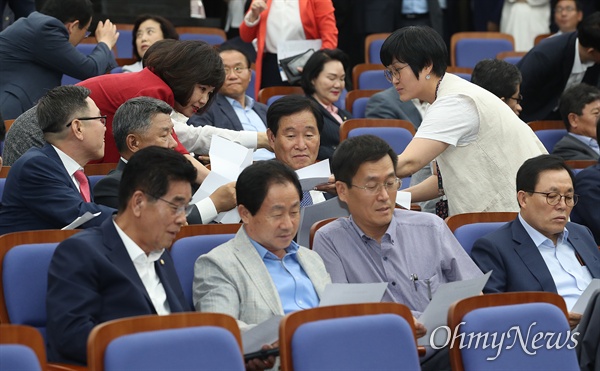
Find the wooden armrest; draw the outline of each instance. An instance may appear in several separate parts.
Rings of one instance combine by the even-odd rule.
[[[87,367],[86,366],[82,366],[63,363],[48,363],[47,366],[47,370],[50,371],[87,371]]]

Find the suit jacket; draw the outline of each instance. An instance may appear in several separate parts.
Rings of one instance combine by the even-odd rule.
[[[207,111],[201,114],[194,114],[188,121],[188,125],[199,126],[211,125],[216,127],[238,131],[245,130],[240,121],[232,106],[224,95],[218,93],[214,103],[209,108]],[[252,109],[257,113],[265,125],[267,121],[266,117],[267,109],[268,108],[265,104],[255,101]]]
[[[93,189],[96,202],[101,205],[104,205],[113,208],[118,209],[119,187],[123,172],[126,166],[126,163],[120,159],[116,169],[110,171],[108,175],[98,181]],[[188,224],[202,224],[202,219],[197,207],[194,207],[191,212],[187,217]]]
[[[592,231],[597,245],[600,245],[600,162],[579,172],[576,177],[575,187],[576,193],[580,196],[579,201],[572,210],[571,217],[573,222],[582,224],[586,226]]]
[[[493,272],[484,289],[484,293],[492,293],[522,291],[543,291],[557,293],[557,289],[551,274],[546,265],[541,254],[521,223],[518,218],[499,229],[477,240],[473,246],[471,257],[484,273],[493,270]],[[568,240],[576,250],[594,278],[600,278],[600,253],[589,230],[583,226],[569,222],[566,227],[569,232]]]
[[[102,74],[117,66],[115,59],[108,46],[104,43],[99,43],[89,56],[82,54],[69,42],[69,34],[66,27],[60,20],[34,11],[26,18],[22,18],[0,33],[0,104],[3,119],[14,119],[34,105],[48,90],[61,85],[61,80],[63,73],[81,80]]]
[[[320,145],[317,160],[322,160],[331,158],[340,141],[339,130],[340,132],[340,124],[318,101],[309,95],[308,97],[316,102],[323,117],[324,124],[320,134]],[[350,112],[340,108],[338,110],[338,115],[345,121],[353,117]]]
[[[47,319],[48,359],[54,362],[61,362],[85,364],[87,359],[86,350],[87,339],[90,332],[95,325],[115,319],[143,315],[156,314],[156,310],[114,225],[111,217],[100,226],[79,233],[60,243],[55,252],[49,267],[47,301]],[[171,312],[190,311],[169,253],[166,249],[154,266],[164,288]]]
[[[96,213],[101,211],[100,215],[83,224],[80,228],[87,228],[99,225],[106,219],[110,219],[114,209],[94,203],[92,194],[92,202],[85,202],[61,161],[57,153],[49,143],[42,148],[33,148],[28,151],[13,165],[7,178],[0,208],[0,235],[5,233],[28,230],[53,229],[59,229],[67,225],[86,212]]]
[[[237,319],[241,329],[247,329],[251,325],[259,324],[275,315],[284,315],[282,306],[277,289],[262,259],[250,241],[244,228],[240,228],[235,237],[226,243],[199,257],[195,264],[194,272],[193,295],[194,304],[197,311],[226,313]],[[322,260],[317,253],[301,246],[297,253],[298,261],[312,282],[317,293],[320,298],[326,284],[332,282]]]
[[[561,157],[565,160],[597,160],[600,158],[599,154],[595,152],[592,148],[576,138],[570,135],[565,135],[554,147],[551,154],[557,155]]]
[[[402,102],[399,98],[398,93],[393,86],[389,88],[377,93],[370,97],[366,106],[365,117],[370,118],[397,119],[408,120],[414,125],[416,130],[419,127],[422,121],[422,116],[412,101]]]
[[[535,46],[517,63],[523,78],[520,89],[523,97],[522,107],[524,108],[519,117],[525,122],[537,120],[560,120],[560,114],[553,109],[558,106],[559,99],[564,90],[574,63],[577,33],[573,32],[549,38]],[[600,64],[596,64],[587,69],[582,82],[597,86],[600,73]]]

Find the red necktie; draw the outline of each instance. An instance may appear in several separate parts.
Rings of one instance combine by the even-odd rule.
[[[86,202],[91,202],[89,183],[87,178],[85,174],[82,170],[77,170],[74,174],[75,179],[79,182],[79,184],[80,192],[83,198]]]

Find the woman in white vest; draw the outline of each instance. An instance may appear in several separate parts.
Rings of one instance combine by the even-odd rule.
[[[406,27],[396,31],[385,40],[380,55],[388,79],[398,91],[400,100],[405,101],[416,98],[431,103],[414,138],[403,153],[398,156],[397,174],[400,178],[411,175],[436,158],[443,180],[444,190],[448,200],[449,215],[468,212],[501,211],[519,211],[515,193],[514,184],[517,171],[525,160],[547,152],[532,130],[500,99],[488,91],[446,71],[447,63],[447,48],[439,34],[429,27]],[[415,202],[428,200],[439,196],[437,177],[433,176],[420,184],[409,189]]]

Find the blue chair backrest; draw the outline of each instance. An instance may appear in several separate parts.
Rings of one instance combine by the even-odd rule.
[[[313,370],[383,370],[387,369],[420,370],[420,366],[413,334],[411,328],[404,318],[393,314],[379,314],[321,320],[306,323],[298,327],[292,336],[291,343],[293,364],[296,371]]]
[[[369,98],[370,97],[360,97],[355,100],[352,105],[352,117],[355,118],[365,118],[366,116],[366,108]]]
[[[515,50],[513,46],[508,40],[500,39],[487,39],[465,38],[456,43],[455,49],[456,63],[456,67],[467,67],[472,68],[480,61],[484,59],[494,59],[499,52]]]
[[[21,370],[34,371],[41,371],[41,366],[35,352],[30,348],[24,345],[18,344],[0,344],[0,365],[3,371],[17,371]]]
[[[533,131],[545,147],[548,152],[551,153],[553,149],[557,142],[564,137],[567,133],[566,129],[548,129],[542,130]]]
[[[369,90],[367,89],[376,90],[384,90],[390,87],[391,84],[385,77],[383,70],[368,70],[361,73],[358,78],[358,86],[354,89],[358,89]]]
[[[346,109],[346,104],[345,102],[348,91],[347,91],[345,87],[340,94],[340,95],[339,99],[335,102],[334,101],[334,105],[340,109]]]
[[[457,73],[456,74],[456,75],[470,82],[471,80],[471,74],[467,73],[459,72]]]
[[[464,316],[458,332],[465,334],[465,339],[469,339],[468,334],[486,334],[491,336],[476,338],[472,344],[461,349],[461,354],[465,371],[476,370],[509,370],[513,369],[524,370],[579,370],[577,358],[573,343],[570,338],[569,325],[564,314],[557,306],[547,303],[527,303],[523,304],[498,306],[475,309]],[[512,336],[505,338],[501,348],[490,346],[483,346],[484,341],[489,345],[492,341],[491,334],[498,333],[495,341],[499,344],[501,336]],[[544,334],[543,341],[535,340],[538,334]],[[521,345],[517,328],[527,348]],[[539,348],[532,348],[533,341],[538,346],[542,344]],[[546,346],[546,344],[558,344],[555,346]],[[474,345],[475,341],[479,342],[479,346]],[[535,352],[534,355],[525,352]],[[515,346],[509,347],[510,343]]]
[[[188,40],[198,40],[203,41],[211,45],[219,45],[227,41],[222,37],[218,35],[210,34],[187,33],[183,33],[179,35],[179,39],[183,41]]]
[[[235,237],[235,234],[213,234],[211,235],[201,235],[182,238],[175,241],[170,251],[173,262],[185,296],[191,306],[193,307],[193,297],[192,292],[194,272],[194,265],[198,257],[210,251],[214,248],[226,242]]]
[[[0,178],[0,203],[2,198],[4,188],[5,186],[6,178]]]
[[[255,93],[255,84],[256,74],[254,70],[251,70],[251,79],[249,84],[246,90],[246,95],[247,95],[256,100]]]
[[[382,45],[385,40],[386,39],[378,39],[372,41],[369,47],[369,61],[366,63],[376,64],[380,64],[381,62],[380,56],[380,52]]]
[[[104,360],[105,371],[118,370],[234,370],[246,370],[238,343],[234,335],[224,328],[212,326],[199,326],[183,328],[141,332],[122,336],[110,342],[106,349]]]
[[[413,138],[413,134],[409,131],[403,128],[397,127],[362,127],[360,128],[352,129],[348,134],[348,138],[349,138],[361,135],[370,134],[377,136],[385,140],[393,149],[398,154],[402,153]]]
[[[490,233],[495,231],[505,224],[507,222],[483,222],[479,223],[475,223],[463,225],[459,227],[454,231],[454,235],[465,251],[470,254],[474,243],[476,240]]]
[[[14,246],[6,253],[2,267],[3,290],[8,314],[11,323],[32,326],[39,330],[45,341],[46,337],[46,302],[47,278],[50,261],[58,243],[39,243],[35,244],[26,244]]]
[[[285,95],[274,95],[267,99],[267,106],[269,106],[274,102],[280,98],[284,96]]]
[[[133,58],[133,43],[132,45],[133,39],[132,30],[118,30],[119,34],[119,37],[117,41],[116,46],[117,54],[119,58]]]

